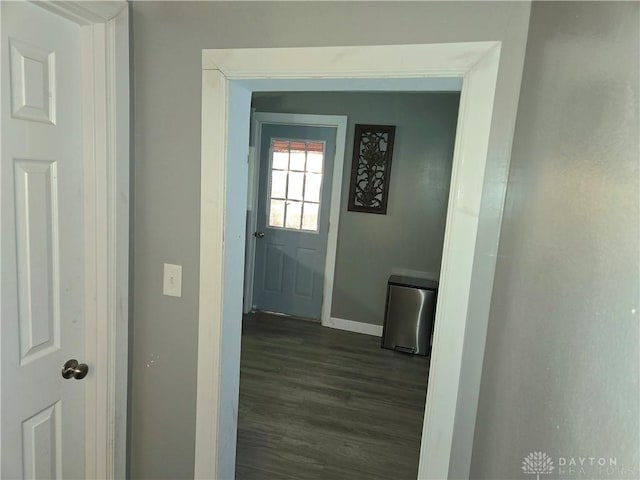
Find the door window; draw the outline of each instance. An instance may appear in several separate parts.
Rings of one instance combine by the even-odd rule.
[[[272,139],[270,153],[270,178],[268,216],[268,227],[317,232],[319,227],[320,202],[325,152],[325,142],[282,139]]]

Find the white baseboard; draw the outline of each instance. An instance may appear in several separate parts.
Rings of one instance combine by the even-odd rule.
[[[373,336],[382,337],[383,330],[383,326],[348,320],[334,317],[330,317],[327,322],[323,322],[323,326],[336,329],[354,332]]]

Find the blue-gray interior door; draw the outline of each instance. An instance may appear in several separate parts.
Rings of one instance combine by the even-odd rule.
[[[296,125],[262,124],[260,147],[260,166],[253,303],[256,309],[315,319],[320,319],[322,303],[324,271],[329,223],[330,195],[335,150],[336,128]]]

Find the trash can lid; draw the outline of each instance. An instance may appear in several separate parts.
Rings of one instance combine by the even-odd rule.
[[[438,290],[438,281],[423,278],[407,276],[397,275],[390,275],[388,282],[390,285],[394,285],[417,288],[419,289],[434,290]]]

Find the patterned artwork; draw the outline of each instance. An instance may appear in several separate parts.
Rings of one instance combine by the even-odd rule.
[[[395,126],[367,125],[356,125],[355,130],[349,201],[348,210],[360,212],[386,214],[392,155],[395,131]]]

